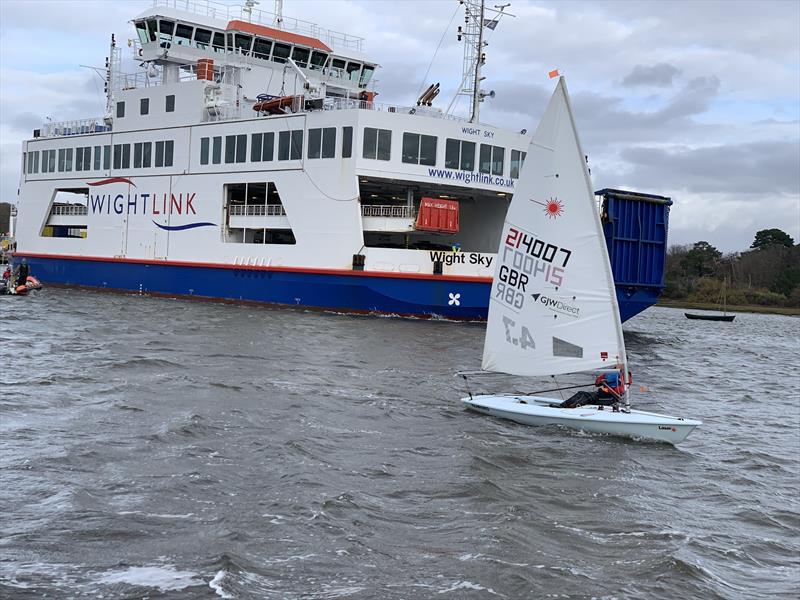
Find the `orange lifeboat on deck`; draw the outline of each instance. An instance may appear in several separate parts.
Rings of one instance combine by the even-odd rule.
[[[286,114],[284,109],[293,107],[296,100],[300,107],[302,107],[304,98],[302,95],[289,95],[291,96],[273,97],[269,97],[254,104],[253,109],[258,112],[274,115],[279,114]]]

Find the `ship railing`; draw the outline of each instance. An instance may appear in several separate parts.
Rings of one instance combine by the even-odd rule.
[[[416,214],[415,208],[404,205],[363,205],[361,210],[362,216],[367,217],[402,218],[414,218]]]
[[[450,120],[468,122],[468,118],[445,113],[441,111],[433,111],[427,108],[423,111],[418,107],[409,107],[349,98],[329,98],[324,99],[323,106],[323,110],[336,110],[357,109],[404,114],[418,114],[425,116]]]
[[[276,14],[268,11],[253,8],[248,10],[243,6],[236,6],[210,0],[153,0],[153,7],[163,7],[175,9],[226,21],[237,20],[247,21],[275,28],[278,18]],[[285,31],[304,35],[318,39],[333,47],[347,48],[363,52],[364,38],[341,32],[325,29],[314,23],[289,17],[282,16],[279,28]]]
[[[88,214],[88,207],[85,205],[53,205],[50,212],[51,215],[66,216],[83,216]]]
[[[95,133],[108,132],[112,131],[112,125],[105,123],[104,118],[96,118],[92,119],[87,119],[45,123],[41,128],[39,137],[55,137]]]
[[[285,208],[281,205],[267,204],[269,205],[233,205],[229,207],[229,214],[232,216],[286,216]]]

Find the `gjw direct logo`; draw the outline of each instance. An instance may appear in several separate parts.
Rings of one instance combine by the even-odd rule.
[[[576,318],[580,317],[580,307],[560,300],[551,298],[540,293],[535,293],[531,295],[535,302],[539,302],[549,309],[560,314],[571,316]]]

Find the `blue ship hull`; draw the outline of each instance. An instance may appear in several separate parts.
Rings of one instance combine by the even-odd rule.
[[[351,271],[313,270],[261,267],[241,267],[117,259],[93,259],[19,254],[26,256],[32,272],[43,284],[97,288],[146,294],[201,298],[225,301],[266,303],[350,313],[385,314],[424,318],[441,318],[457,320],[486,320],[491,285],[489,280],[462,277],[409,275]],[[617,291],[622,321],[626,320],[654,303],[659,296],[647,290],[634,290],[618,287]]]

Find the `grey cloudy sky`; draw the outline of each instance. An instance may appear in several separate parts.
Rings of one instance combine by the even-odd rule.
[[[778,226],[800,241],[800,4],[797,0],[749,2],[512,1],[513,18],[506,18],[490,33],[484,87],[496,91],[496,97],[483,104],[481,121],[503,127],[533,130],[553,87],[546,72],[558,67],[567,77],[584,148],[590,157],[595,187],[626,188],[673,197],[670,243],[707,240],[726,252],[748,248],[756,230]],[[103,115],[102,83],[95,74],[79,65],[102,65],[112,31],[122,41],[135,36],[129,20],[152,4],[145,0],[0,0],[0,200],[15,202],[20,170],[20,143],[49,116],[55,121]],[[461,78],[462,49],[454,33],[464,16],[456,0],[284,0],[284,14],[366,38],[366,52],[383,66],[377,76],[380,101],[413,104],[430,65],[427,82],[440,82],[443,90],[436,103],[446,109]],[[460,99],[455,112],[466,113],[467,99]],[[262,0],[259,8],[272,10],[273,1]]]

